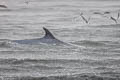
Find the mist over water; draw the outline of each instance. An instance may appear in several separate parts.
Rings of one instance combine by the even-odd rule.
[[[112,20],[109,17],[117,18],[117,15],[120,10],[120,1],[116,0],[112,1],[113,0],[27,0],[30,1],[27,5],[24,0],[0,0],[0,5],[5,5],[9,8],[3,9],[5,8],[0,8],[0,79],[20,80],[35,80],[33,79],[40,80],[79,80],[111,80],[111,79],[115,80],[120,79],[120,19],[117,20],[117,24]],[[44,36],[44,32],[43,27],[45,27],[51,31],[56,38],[71,45],[70,46],[62,45],[50,45],[41,43],[33,45],[19,44],[10,41],[13,40],[18,40],[29,39],[40,38]],[[85,23],[80,16],[81,11],[86,19],[91,18],[88,25]],[[95,12],[99,12],[103,13],[107,11],[111,13],[104,16],[108,16],[106,17],[100,16],[102,15],[92,14]]]

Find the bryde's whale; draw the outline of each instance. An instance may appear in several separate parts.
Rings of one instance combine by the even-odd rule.
[[[47,28],[43,27],[43,29],[45,32],[45,33],[44,37],[40,38],[32,39],[18,40],[13,40],[13,42],[20,44],[36,44],[34,45],[43,43],[50,44],[68,44],[66,43],[61,41],[54,37],[53,35]]]

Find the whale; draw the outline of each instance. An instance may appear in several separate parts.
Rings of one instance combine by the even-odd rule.
[[[36,44],[34,45],[43,43],[48,44],[52,44],[59,45],[64,44],[62,45],[67,45],[67,43],[66,43],[62,41],[61,41],[55,37],[54,36],[47,28],[43,27],[44,32],[45,30],[45,35],[41,38],[29,39],[19,40],[15,40],[11,41],[19,44],[32,44],[30,45]]]

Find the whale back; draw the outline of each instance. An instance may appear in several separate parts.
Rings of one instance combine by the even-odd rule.
[[[47,28],[43,27],[43,29],[45,32],[45,33],[44,37],[40,38],[30,39],[18,40],[14,40],[12,41],[20,44],[37,44],[41,43],[54,44],[68,44],[66,43],[65,43],[59,40],[53,36],[53,35]]]

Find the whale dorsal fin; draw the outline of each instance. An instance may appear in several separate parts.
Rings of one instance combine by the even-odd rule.
[[[42,38],[52,39],[56,39],[49,30],[44,27],[43,28],[45,32],[45,36]]]

